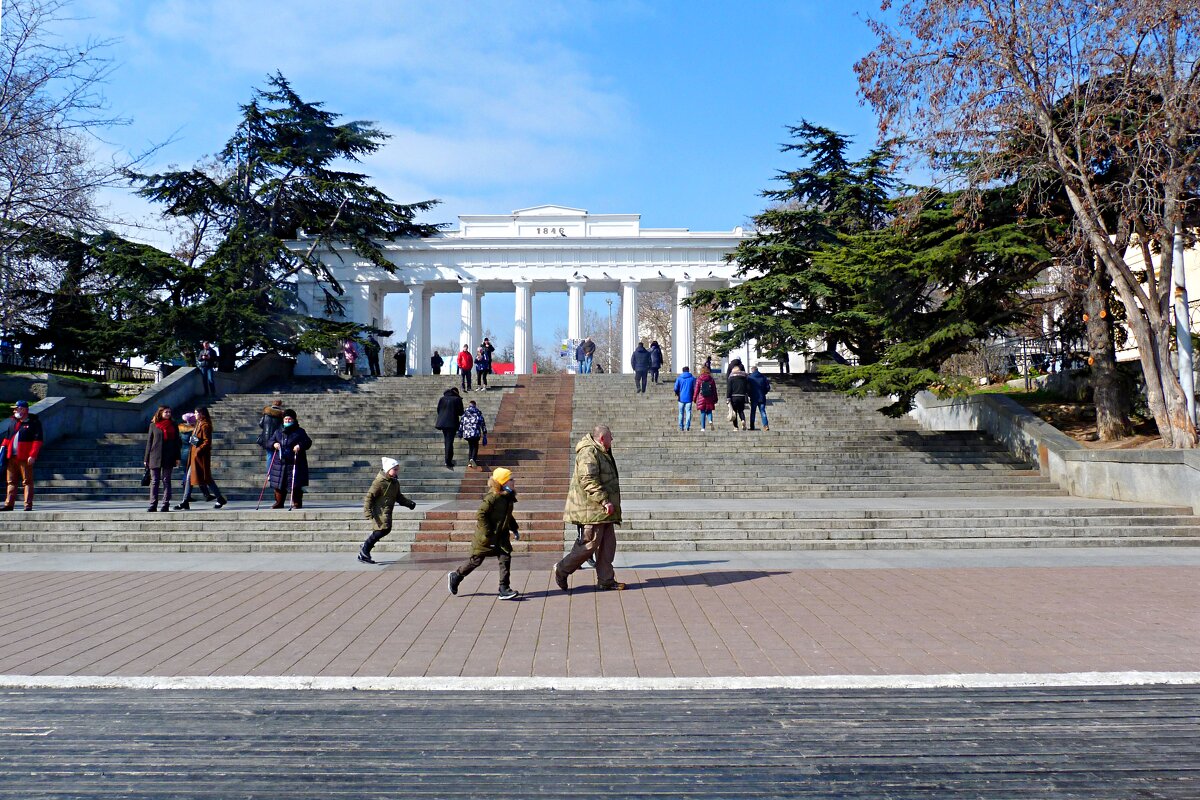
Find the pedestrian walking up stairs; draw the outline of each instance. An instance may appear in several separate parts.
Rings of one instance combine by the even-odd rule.
[[[806,376],[772,377],[774,388],[769,397],[769,430],[736,430],[726,419],[724,379],[718,375],[720,394],[715,426],[701,433],[698,412],[689,431],[680,431],[672,375],[643,394],[634,394],[632,376],[613,375],[582,378],[576,383],[573,438],[577,440],[599,422],[611,427],[621,479],[624,519],[619,538],[625,550],[760,550],[1133,545],[1200,545],[1200,522],[1189,509],[1069,498],[1031,465],[1017,461],[996,443],[980,434],[924,432],[912,419],[891,419],[879,413],[879,399],[853,399],[826,390]]]
[[[401,461],[401,486],[405,494],[422,503],[444,502],[458,497],[466,464],[464,446],[459,468],[450,471],[443,464],[441,433],[434,428],[436,403],[445,389],[458,384],[454,376],[419,377],[363,379],[353,384],[338,380],[297,380],[274,391],[229,395],[210,404],[215,427],[213,461],[215,477],[231,504],[217,512],[197,494],[189,511],[147,514],[148,490],[140,485],[145,435],[101,433],[69,437],[45,447],[38,465],[38,511],[0,516],[0,550],[169,551],[279,552],[355,549],[368,528],[359,507],[384,455]],[[300,423],[315,441],[309,456],[311,482],[301,510],[269,510],[272,496],[268,488],[260,511],[251,510],[264,487],[267,456],[255,443],[262,408],[277,397],[297,412]],[[423,513],[397,509],[393,533],[377,550],[404,553],[415,539]],[[491,391],[464,393],[465,399],[475,399],[489,421],[494,420],[504,394],[512,391],[517,382],[512,376],[495,376]],[[174,473],[173,504],[180,501],[181,470]],[[66,509],[59,501],[74,501]]]
[[[426,513],[412,548],[413,552],[438,552],[466,549],[474,534],[476,513],[480,500],[487,491],[487,480],[493,468],[503,466],[513,471],[518,498],[514,513],[521,530],[521,539],[514,543],[514,552],[560,552],[563,544],[562,512],[568,488],[572,446],[571,435],[574,381],[570,375],[524,376],[513,391],[505,393],[496,416],[489,418],[489,443],[480,448],[479,470],[466,472],[460,484],[456,501]]]

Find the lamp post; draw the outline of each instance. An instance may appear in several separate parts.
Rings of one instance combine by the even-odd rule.
[[[608,306],[608,331],[607,354],[607,366],[606,371],[612,375],[612,355],[613,343],[612,320],[612,311],[613,299],[610,297],[605,299]]]

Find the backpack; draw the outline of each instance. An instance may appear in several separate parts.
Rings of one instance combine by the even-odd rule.
[[[710,380],[701,380],[700,393],[701,397],[710,400],[716,400],[718,395],[716,386],[714,381]]]

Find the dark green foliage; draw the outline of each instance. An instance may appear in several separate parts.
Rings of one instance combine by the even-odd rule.
[[[740,245],[731,257],[750,278],[736,288],[696,291],[691,303],[715,308],[714,319],[732,324],[731,330],[717,337],[719,346],[731,348],[752,337],[767,351],[784,347],[802,352],[845,347],[860,363],[822,367],[823,378],[838,389],[855,394],[900,395],[894,410],[906,410],[918,390],[946,387],[937,370],[945,359],[968,348],[972,342],[1003,332],[1021,320],[1026,310],[1025,292],[1051,260],[1045,245],[1051,222],[1021,220],[1017,192],[999,188],[967,197],[930,191],[892,199],[896,184],[889,174],[893,154],[886,144],[859,161],[847,160],[848,138],[806,123],[790,130],[797,142],[783,149],[797,152],[807,161],[797,170],[779,175],[786,188],[763,193],[777,204],[754,218],[760,232]]]
[[[369,184],[366,174],[336,168],[376,151],[387,136],[367,122],[337,122],[339,116],[323,109],[322,104],[303,101],[279,73],[242,110],[242,121],[217,158],[216,176],[201,168],[135,176],[143,196],[163,204],[166,216],[185,219],[195,226],[219,234],[215,250],[194,267],[186,266],[174,302],[186,305],[190,337],[177,340],[177,349],[186,349],[202,338],[221,343],[222,369],[231,368],[236,355],[266,350],[290,353],[335,346],[338,336],[368,330],[384,335],[391,333],[359,325],[336,329],[313,319],[327,310],[339,314],[342,289],[319,259],[323,253],[334,253],[334,243],[346,244],[359,256],[388,271],[394,270],[378,243],[400,237],[433,235],[439,226],[414,223],[416,214],[434,207],[436,200],[400,205]],[[322,308],[306,308],[297,302],[292,281],[299,272],[308,272],[322,282],[326,301]],[[306,237],[300,250],[287,248],[286,241]],[[190,280],[192,269],[200,280]]]

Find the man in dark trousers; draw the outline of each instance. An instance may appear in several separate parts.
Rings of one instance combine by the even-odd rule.
[[[464,406],[458,388],[452,388],[445,391],[438,403],[437,410],[436,428],[442,432],[444,437],[444,455],[446,467],[452,469],[455,465],[453,457],[453,450],[454,442],[459,426],[460,419],[464,411]]]
[[[368,335],[363,345],[368,361],[369,372],[372,377],[381,377],[380,359],[379,361],[381,347],[379,343],[372,335]]]
[[[430,360],[432,372],[435,375],[440,375],[444,360],[436,350],[435,350]]]
[[[474,357],[471,353],[469,344],[464,344],[462,350],[457,354],[455,363],[459,371],[461,384],[461,388],[465,391],[472,391],[472,372],[474,368]]]
[[[631,357],[631,365],[635,374],[635,388],[637,393],[645,393],[646,391],[648,373],[651,367],[651,355],[642,342],[639,342],[637,347]]]
[[[7,488],[6,501],[0,510],[9,511],[14,509],[19,486],[24,485],[24,510],[33,510],[34,490],[34,466],[43,445],[43,427],[36,414],[30,413],[28,400],[17,400],[14,409],[12,430],[0,445],[4,451]]]
[[[219,355],[209,341],[203,341],[197,356],[197,364],[201,372],[206,396],[216,396],[215,376],[219,363]]]
[[[608,426],[597,425],[590,434],[583,437],[575,448],[575,466],[570,485],[563,520],[576,525],[579,534],[571,552],[556,564],[552,571],[554,583],[563,591],[569,591],[568,577],[593,556],[595,560],[596,585],[598,590],[624,590],[626,585],[615,580],[613,564],[616,550],[615,525],[622,521],[618,470],[611,450],[613,438]]]
[[[394,353],[394,357],[396,368],[396,373],[397,377],[406,376],[407,366],[407,354],[406,343],[401,342],[396,345]]]

